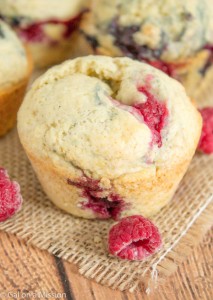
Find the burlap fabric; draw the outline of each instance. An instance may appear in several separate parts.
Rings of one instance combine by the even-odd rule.
[[[134,291],[140,283],[144,285],[148,293],[154,287],[156,282],[161,281],[174,272],[178,265],[189,253],[195,244],[199,242],[212,224],[213,207],[212,203],[213,193],[213,155],[209,156],[200,154],[196,154],[185,177],[172,201],[156,215],[152,219],[162,234],[164,246],[157,254],[142,262],[136,262],[122,261],[108,255],[107,248],[107,232],[113,221],[93,221],[76,218],[69,215],[56,208],[47,198],[43,192],[40,185],[20,144],[16,130],[16,128],[5,137],[0,140],[0,165],[5,167],[11,176],[20,183],[24,200],[23,208],[16,216],[6,222],[0,224],[0,229],[14,234],[32,244],[53,254],[77,265],[80,273],[104,285],[117,289]],[[210,104],[213,105],[213,97],[208,93]],[[206,95],[203,103],[207,104]]]

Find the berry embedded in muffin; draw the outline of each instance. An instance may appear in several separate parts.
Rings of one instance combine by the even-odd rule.
[[[113,56],[127,56],[150,64],[182,82],[186,88],[190,96],[194,95],[195,88],[200,81],[212,67],[213,55],[212,49],[213,41],[213,6],[211,2],[207,0],[201,1],[197,0],[183,1],[160,0],[156,2],[152,0],[126,1],[114,1],[94,0],[92,8],[85,21],[82,27],[83,32],[88,41],[96,53]]]
[[[0,136],[4,134],[13,127],[16,120],[16,115],[21,102],[24,95],[25,90],[31,71],[32,66],[30,57],[29,56],[21,42],[16,35],[12,30],[7,24],[0,20],[0,71],[1,69],[0,76]]]
[[[73,46],[74,46],[77,40],[77,33],[81,19],[86,10],[85,9],[83,0],[64,0],[60,1],[56,0],[19,0],[15,1],[7,0],[2,0],[0,3],[0,16],[14,28],[24,43],[26,43],[31,49],[36,66],[43,67],[62,61],[71,55]]]
[[[107,219],[109,218],[118,219],[121,213],[127,206],[123,200],[117,195],[112,193],[107,195],[107,198],[104,194],[104,189],[100,187],[100,180],[93,180],[85,176],[83,176],[76,182],[69,179],[68,178],[67,183],[78,188],[82,191],[81,195],[87,199],[87,201],[81,203],[81,209],[87,209],[91,210],[101,219]]]
[[[146,64],[127,58],[113,58],[102,56],[90,56],[68,61],[49,70],[32,85],[19,112],[18,130],[21,141],[45,191],[49,197],[57,206],[70,213],[79,217],[105,219],[112,218],[116,220],[123,216],[139,214],[146,216],[154,214],[171,199],[188,166],[195,151],[200,137],[202,123],[200,115],[186,95],[184,89],[179,83],[158,70]]]

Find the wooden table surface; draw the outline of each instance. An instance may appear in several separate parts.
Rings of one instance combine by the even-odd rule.
[[[46,299],[91,300],[167,300],[171,300],[175,299],[182,300],[202,300],[204,299],[213,300],[213,259],[212,255],[213,251],[213,232],[209,231],[200,245],[193,251],[189,257],[167,281],[160,285],[154,294],[148,296],[141,290],[133,294],[125,292],[114,291],[108,288],[86,279],[78,274],[75,266],[56,257],[29,245],[12,235],[0,232],[0,299]],[[41,293],[47,297],[42,298]]]

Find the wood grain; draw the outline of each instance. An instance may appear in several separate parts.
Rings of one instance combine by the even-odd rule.
[[[109,288],[102,286],[79,275],[75,266],[36,248],[25,243],[12,235],[0,232],[0,299],[4,300],[7,299],[5,295],[9,292],[27,292],[66,293],[66,299],[71,300],[128,300],[184,300],[197,300],[213,300],[213,260],[212,256],[213,250],[213,232],[209,231],[201,244],[194,250],[189,258],[178,268],[177,272],[164,283],[160,284],[159,288],[152,295],[146,296],[142,289],[133,294],[125,292],[114,291]],[[57,299],[53,297],[46,297],[45,299]],[[14,299],[11,295],[8,299]],[[26,299],[40,299],[38,298],[28,298]]]

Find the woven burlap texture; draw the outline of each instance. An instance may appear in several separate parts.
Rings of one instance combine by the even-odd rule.
[[[213,206],[211,203],[213,191],[213,155],[209,156],[200,154],[196,154],[185,177],[172,201],[156,215],[151,219],[158,226],[163,238],[163,248],[155,255],[143,262],[136,262],[122,261],[108,255],[107,248],[107,233],[113,221],[99,221],[79,219],[65,213],[58,209],[48,200],[43,191],[19,142],[16,128],[0,141],[0,165],[5,167],[11,176],[20,183],[24,200],[23,208],[16,216],[0,225],[0,229],[15,234],[28,242],[57,256],[76,264],[81,274],[102,284],[116,289],[134,291],[139,285],[143,284],[148,292],[155,286],[155,282],[164,279],[171,274],[182,260],[201,239],[212,223]]]

